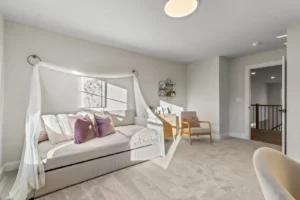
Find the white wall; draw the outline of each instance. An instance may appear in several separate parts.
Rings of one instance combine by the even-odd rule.
[[[230,60],[229,65],[229,129],[230,135],[237,137],[246,138],[247,136],[245,132],[245,67],[251,65],[264,63],[268,62],[281,60],[282,56],[286,56],[286,49],[280,49],[251,55],[240,57],[235,58]]]
[[[3,50],[4,44],[4,19],[2,15],[0,15],[0,171],[3,164],[3,131],[2,127],[3,119],[3,113],[4,97],[3,93],[4,87],[4,83],[3,66],[3,62],[4,48]],[[1,176],[0,178],[1,180]]]
[[[268,104],[268,95],[267,84],[265,82],[261,82],[256,80],[251,80],[251,104],[260,104],[264,105]]]
[[[4,138],[5,142],[4,147],[4,162],[16,161],[20,159],[24,136],[24,132],[25,114],[28,102],[29,85],[32,68],[27,64],[26,59],[30,54],[37,54],[46,62],[71,68],[78,71],[102,73],[114,73],[131,72],[134,68],[140,73],[139,78],[141,89],[148,104],[154,106],[159,104],[158,90],[157,87],[159,81],[170,77],[176,85],[176,96],[171,103],[180,106],[185,107],[186,95],[185,91],[186,85],[186,66],[163,60],[149,57],[103,45],[88,42],[50,32],[36,28],[6,21],[5,24],[5,49],[4,63],[5,83]],[[66,111],[74,109],[71,107],[66,107]],[[69,89],[65,88],[66,92]]]
[[[196,62],[188,65],[187,68],[187,110],[196,111],[198,116],[199,120],[209,120],[212,124],[212,131],[214,136],[220,137],[220,82],[219,76],[220,74],[220,67],[219,69],[220,57],[216,57],[211,59]]]
[[[223,57],[220,57],[219,66],[219,95],[220,113],[219,117],[220,123],[220,136],[224,135],[229,134],[229,74],[228,67],[229,69],[229,64],[227,59]]]
[[[281,97],[282,99],[281,95],[282,83],[269,83],[267,84],[268,100],[268,104],[271,105],[280,105],[282,104]]]
[[[40,70],[42,97],[42,113],[73,113],[78,112],[81,108],[80,78],[80,77],[51,70],[42,68]],[[107,83],[107,105],[105,110],[120,110],[135,109],[134,95],[133,86],[133,77],[128,78],[108,79],[100,79]]]
[[[255,69],[251,70],[257,73],[255,75],[251,75],[251,104],[263,104],[276,105],[280,105],[280,96],[282,80],[282,66],[281,65],[277,66],[267,67]],[[276,79],[271,79],[272,76],[276,77],[274,78]],[[276,102],[275,104],[271,102]],[[268,102],[270,101],[271,103]]]
[[[300,130],[299,125],[300,117],[299,119],[300,107],[300,95],[299,91],[300,81],[299,77],[300,71],[300,58],[299,54],[300,50],[300,26],[295,27],[288,28],[288,37],[287,58],[288,62],[287,71],[287,154],[293,158],[299,161],[300,159]]]
[[[214,137],[219,138],[224,135],[228,134],[229,128],[229,117],[228,86],[229,82],[228,65],[228,60],[224,57],[216,57],[211,59],[200,61],[190,64],[187,67],[187,110],[196,111],[199,118],[199,120],[209,120],[212,124],[212,130]]]

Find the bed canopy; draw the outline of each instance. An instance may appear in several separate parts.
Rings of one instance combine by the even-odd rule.
[[[30,90],[29,103],[26,114],[25,137],[21,161],[17,177],[12,189],[9,194],[8,199],[19,200],[25,200],[28,194],[33,190],[37,190],[45,185],[45,173],[43,163],[39,155],[38,148],[38,139],[41,129],[42,100],[41,91],[40,68],[45,68],[59,72],[74,75],[79,77],[102,78],[119,78],[132,77],[133,81],[134,95],[136,111],[136,116],[147,122],[147,128],[153,129],[159,133],[160,138],[159,142],[160,156],[165,156],[165,152],[162,122],[153,113],[145,101],[139,86],[138,79],[138,72],[134,70],[132,72],[121,74],[94,74],[75,71],[71,69],[42,62],[38,56],[34,55],[28,57],[27,61],[31,64],[29,59],[32,58],[39,59],[39,63],[33,66]]]

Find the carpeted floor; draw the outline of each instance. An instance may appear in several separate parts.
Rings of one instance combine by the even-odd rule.
[[[266,146],[280,150],[279,146],[253,141],[232,138],[224,140],[215,140],[213,144],[209,144],[209,140],[197,138],[193,140],[193,145],[190,146],[187,138],[182,138],[177,150],[168,169],[164,170],[154,163],[150,161],[104,176],[59,191],[40,198],[37,200],[264,200],[263,196],[252,165],[252,156],[255,150],[261,147]]]

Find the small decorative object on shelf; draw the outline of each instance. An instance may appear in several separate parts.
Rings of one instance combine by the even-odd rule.
[[[167,78],[166,81],[167,84],[173,84],[171,78]]]
[[[172,91],[171,96],[174,97],[176,96],[176,92],[174,91]]]
[[[166,86],[166,82],[164,81],[160,81],[159,84],[159,89],[164,89]]]
[[[167,78],[166,81],[160,81],[158,85],[158,93],[159,97],[167,97],[168,102],[169,101],[173,99],[172,98],[176,96],[175,88],[175,84],[173,82],[171,78]]]
[[[164,90],[160,90],[159,92],[159,96],[162,97],[166,96],[166,92]]]

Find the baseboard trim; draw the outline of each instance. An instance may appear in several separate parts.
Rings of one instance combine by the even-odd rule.
[[[243,133],[229,133],[229,136],[232,137],[243,139],[249,140],[249,138],[247,134]]]
[[[220,135],[220,139],[226,139],[230,137],[229,133],[223,133]]]
[[[1,194],[4,188],[7,183],[7,176],[4,175],[0,181],[0,194]],[[1,196],[0,198],[1,200]]]
[[[5,165],[3,165],[0,169],[0,183],[5,174]]]
[[[7,177],[5,175],[5,165],[1,167],[0,170],[0,195],[2,191],[3,190],[5,185],[6,185],[7,179]]]
[[[229,133],[225,133],[219,134],[220,133],[216,134],[218,133],[212,133],[212,138],[215,139],[220,140],[221,139],[225,139],[229,137]]]
[[[5,166],[5,172],[16,170],[19,168],[20,162],[21,161],[13,161],[15,162],[11,162],[5,163],[4,168]]]
[[[217,140],[221,139],[220,134],[214,133],[212,133],[212,138]]]

